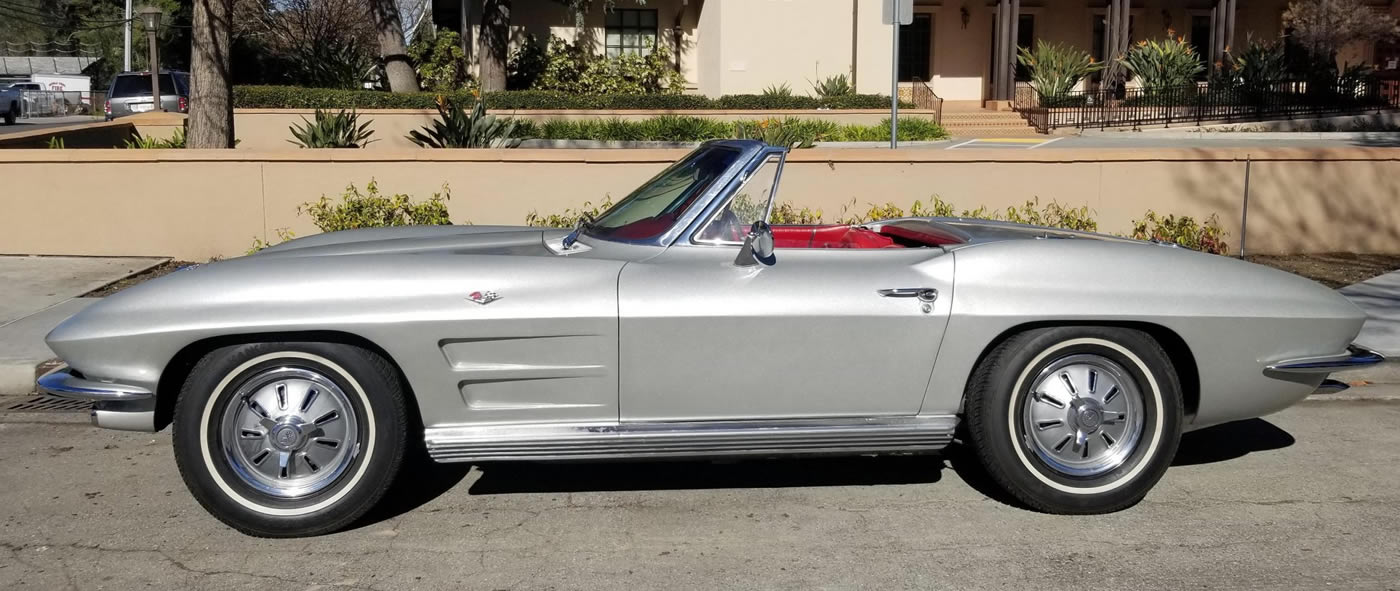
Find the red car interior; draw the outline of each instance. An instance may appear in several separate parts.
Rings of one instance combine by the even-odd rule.
[[[877,231],[858,226],[846,225],[785,225],[772,227],[775,248],[847,248],[860,249],[921,247],[961,243],[957,236],[940,232],[935,228],[919,229],[890,225],[882,227]]]

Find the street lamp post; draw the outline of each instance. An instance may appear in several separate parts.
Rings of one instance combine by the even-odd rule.
[[[153,110],[163,110],[161,104],[161,91],[159,83],[159,59],[157,43],[157,32],[162,15],[161,9],[148,5],[141,7],[138,11],[146,30],[148,41],[150,75],[152,88]]]

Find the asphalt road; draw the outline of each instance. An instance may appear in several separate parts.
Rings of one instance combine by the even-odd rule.
[[[1187,435],[1175,466],[1141,505],[1114,515],[1066,518],[1032,513],[987,496],[985,483],[957,451],[945,458],[872,458],[705,463],[443,467],[415,469],[391,506],[357,529],[316,539],[263,541],[234,533],[205,514],[185,491],[174,466],[168,436],[109,432],[90,428],[71,415],[12,414],[0,416],[0,589],[83,589],[671,589],[762,588],[1139,589],[1400,589],[1400,403],[1312,401],[1278,415]]]

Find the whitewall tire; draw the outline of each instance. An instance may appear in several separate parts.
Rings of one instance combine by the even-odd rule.
[[[176,461],[188,488],[210,513],[231,526],[252,536],[282,537],[316,535],[342,529],[361,517],[381,499],[397,474],[405,453],[407,432],[405,398],[396,370],[381,357],[363,348],[343,344],[283,342],[236,345],[213,350],[196,364],[182,389],[175,408],[173,424]]]
[[[1183,405],[1179,382],[1169,356],[1151,336],[1139,330],[1119,327],[1072,326],[1034,329],[1011,336],[989,352],[976,369],[968,387],[964,413],[970,442],[987,473],[1010,495],[1031,508],[1052,513],[1080,514],[1116,511],[1138,503],[1164,474],[1175,454],[1182,427]]]

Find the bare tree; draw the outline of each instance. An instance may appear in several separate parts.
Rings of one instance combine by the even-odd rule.
[[[407,54],[400,13],[395,0],[368,0],[370,13],[376,26],[381,57],[384,61],[384,65],[390,90],[394,92],[415,92],[419,90],[416,74]]]
[[[1290,3],[1283,16],[1285,26],[1292,28],[1291,38],[1304,47],[1316,57],[1330,59],[1334,69],[1337,53],[1342,47],[1353,42],[1372,42],[1394,38],[1400,34],[1396,19],[1387,13],[1375,10],[1360,0],[1298,0]]]
[[[233,0],[194,0],[191,45],[191,80],[187,143],[188,148],[233,148],[235,143],[232,102],[231,43]]]

